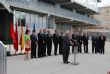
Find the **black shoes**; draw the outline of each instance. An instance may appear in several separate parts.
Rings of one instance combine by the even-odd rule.
[[[59,54],[54,54],[56,56]]]
[[[62,62],[66,64],[71,63],[67,61],[65,61],[67,62]]]

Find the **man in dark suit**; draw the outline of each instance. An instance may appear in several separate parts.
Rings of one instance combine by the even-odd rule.
[[[62,49],[63,55],[63,63],[68,64],[69,63],[68,60],[70,50],[70,46],[73,45],[72,40],[70,37],[70,32],[66,32],[66,34],[63,38],[63,51]]]
[[[87,34],[85,33],[83,36],[83,38],[84,50],[85,53],[88,53],[88,40],[89,38]]]
[[[100,39],[101,37],[100,42],[100,48],[101,46],[100,51],[101,49],[100,53],[103,54],[105,53],[105,44],[106,38],[103,34],[102,36],[101,34]]]
[[[61,32],[61,35],[59,37],[59,54],[61,55],[62,54],[63,44],[63,32]]]
[[[44,29],[43,32],[43,39],[42,37],[43,41],[43,50],[42,50],[44,58],[46,55],[46,51],[47,39],[46,29]]]
[[[95,54],[99,53],[100,43],[99,35],[97,35],[96,38],[96,44],[95,49],[96,47],[95,51]]]
[[[39,58],[43,57],[43,37],[42,30],[39,30],[38,37],[38,56]]]
[[[78,38],[78,53],[82,53],[82,44],[83,38],[81,33],[79,33]]]
[[[92,53],[96,52],[96,43],[97,39],[96,34],[93,34],[92,37]]]
[[[36,53],[37,41],[36,30],[33,30],[31,36],[30,35],[31,41],[31,59],[36,58]]]
[[[48,30],[47,33],[47,55],[50,56],[51,56],[52,46],[52,33],[51,35],[50,30]]]
[[[57,55],[58,46],[59,42],[59,35],[56,29],[54,35],[53,33],[53,37],[54,49],[54,55]]]
[[[78,36],[76,32],[75,31],[72,35],[72,41],[75,42],[76,41],[77,43],[78,37]],[[72,46],[72,53],[74,53],[74,50],[75,46]]]

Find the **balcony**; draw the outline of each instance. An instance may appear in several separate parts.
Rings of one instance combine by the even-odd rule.
[[[74,9],[78,12],[84,14],[94,14],[98,13],[98,9],[97,11],[98,7],[94,7],[93,5],[88,5],[90,6],[86,5],[87,3],[88,2],[83,2],[81,3],[76,0],[72,1],[74,2],[64,3],[62,3],[61,7],[69,8],[70,9]],[[97,8],[97,9],[96,10],[96,8]]]
[[[94,0],[72,0],[73,4],[74,2],[80,5],[81,7],[81,5],[87,8],[88,9],[92,10],[90,11],[95,11],[97,14],[98,10],[98,4],[97,0],[92,1]],[[99,1],[100,0],[98,0],[98,1]]]
[[[96,20],[83,15],[79,14],[74,11],[69,11],[65,9],[63,9],[57,6],[55,6],[48,4],[38,1],[32,1],[22,0],[24,1],[20,0],[6,0],[4,1],[12,7],[10,8],[16,8],[18,10],[25,11],[29,11],[36,12],[40,14],[48,15],[48,14],[53,16],[57,16],[63,18],[69,19],[72,20],[70,19],[76,20],[82,22],[93,24],[97,24],[95,25],[100,24],[100,22]]]
[[[50,0],[48,1],[52,1],[56,3],[64,3],[71,2],[71,0]]]

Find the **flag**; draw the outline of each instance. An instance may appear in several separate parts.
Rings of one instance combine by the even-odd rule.
[[[28,22],[26,25],[26,30],[28,30]]]
[[[16,51],[18,51],[18,23],[16,23],[15,35],[16,41],[17,42]]]
[[[33,25],[33,30],[35,30],[35,22]]]
[[[22,23],[20,23],[20,30],[21,36],[20,34],[20,39],[21,51],[24,49],[25,40],[24,39],[24,34],[23,30]]]
[[[14,46],[14,49],[17,49],[17,43],[14,30],[13,26],[12,21],[10,21],[10,25],[9,34]]]

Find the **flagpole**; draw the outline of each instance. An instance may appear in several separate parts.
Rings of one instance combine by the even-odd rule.
[[[11,45],[9,43],[9,51],[11,57]]]

